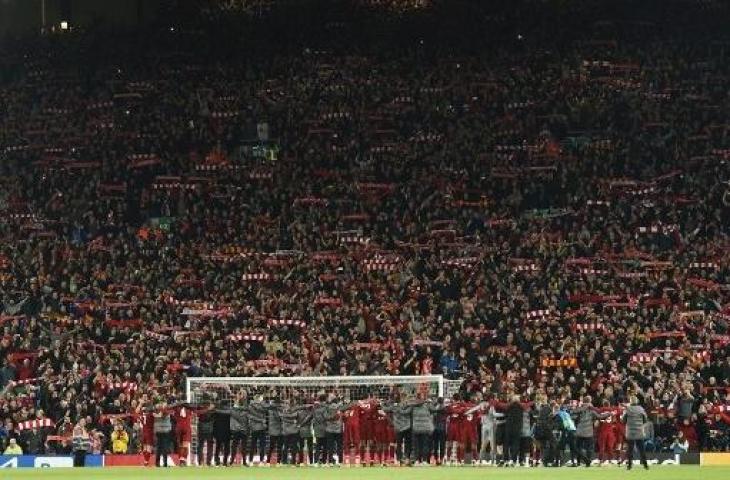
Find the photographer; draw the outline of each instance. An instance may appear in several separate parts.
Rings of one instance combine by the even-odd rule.
[[[114,429],[111,435],[112,453],[117,454],[126,454],[128,450],[129,440],[129,436],[127,432],[126,432],[122,423],[116,423]]]

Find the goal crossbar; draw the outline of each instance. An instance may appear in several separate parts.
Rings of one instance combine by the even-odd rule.
[[[442,375],[412,375],[410,376],[314,376],[292,377],[188,377],[186,381],[186,389],[187,401],[192,402],[195,386],[200,387],[204,385],[216,385],[262,387],[308,387],[316,386],[324,388],[334,388],[364,386],[370,385],[391,386],[426,383],[438,385],[438,397],[444,396],[444,379]]]

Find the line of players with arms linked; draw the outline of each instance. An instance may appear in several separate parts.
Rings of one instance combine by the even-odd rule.
[[[430,399],[425,391],[409,395],[395,391],[386,395],[390,400],[382,401],[370,392],[359,400],[347,401],[334,393],[321,393],[313,399],[298,391],[280,392],[276,397],[242,391],[236,393],[232,399],[218,400],[213,396],[198,404],[159,405],[143,414],[143,440],[145,461],[149,462],[154,449],[157,466],[167,466],[167,457],[175,446],[182,466],[188,459],[193,436],[192,421],[196,420],[197,465],[251,465],[255,458],[259,464],[282,464],[339,466],[345,464],[376,465],[422,465],[461,464],[468,458],[476,463],[497,465],[590,466],[597,446],[599,460],[625,462],[631,469],[633,453],[638,450],[643,467],[648,468],[643,447],[647,414],[633,395],[627,405],[594,407],[589,396],[579,402],[551,401],[543,395],[538,395],[535,401],[523,402],[517,395],[503,402],[476,394],[472,401],[462,400],[458,393],[450,399]]]

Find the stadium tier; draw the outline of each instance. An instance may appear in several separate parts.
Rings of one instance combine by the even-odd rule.
[[[0,453],[39,455],[127,455],[125,462],[207,464],[420,464],[567,465],[645,461],[644,455],[690,455],[730,451],[730,42],[726,1],[566,2],[319,1],[303,2],[194,2],[137,28],[77,24],[0,42]]]

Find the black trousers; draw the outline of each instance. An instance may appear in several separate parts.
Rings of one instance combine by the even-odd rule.
[[[273,458],[273,453],[276,452],[277,462],[281,463],[282,459],[283,447],[283,436],[279,435],[269,435],[269,444],[267,456],[267,460],[270,465]]]
[[[230,459],[229,464],[234,464],[236,455],[240,452],[241,454],[241,464],[247,464],[246,457],[247,441],[248,437],[246,432],[240,431],[231,431],[231,446]]]
[[[251,436],[251,445],[249,451],[249,462],[252,462],[253,460],[254,453],[258,453],[260,462],[264,462],[263,461],[265,455],[266,439],[266,431],[262,430],[257,431],[252,431]]]
[[[197,449],[198,465],[204,465],[204,450],[206,451],[205,458],[205,465],[210,466],[212,460],[214,448],[213,443],[213,439],[212,434],[206,434],[198,437],[197,445]]]
[[[532,442],[532,438],[528,437],[522,436],[520,440],[520,447],[519,462],[522,463],[525,461],[527,455],[531,452]]]
[[[282,436],[282,456],[277,460],[283,464],[289,464],[291,459],[291,463],[293,464],[297,463],[297,459],[299,438],[299,434],[290,434]]]
[[[316,437],[316,463],[327,463],[328,460],[327,455],[328,451],[327,446],[327,439],[325,435],[320,437]]]
[[[160,460],[162,460],[162,464],[166,467],[168,466],[168,455],[170,451],[172,437],[171,432],[156,432],[155,435],[156,442],[155,449],[155,465],[160,467]]]
[[[87,451],[85,450],[74,450],[73,455],[73,466],[76,467],[85,467],[85,462]]]
[[[414,433],[413,435],[415,455],[416,461],[421,462],[429,462],[431,453],[432,434],[424,433]]]
[[[309,436],[302,437],[300,436],[298,441],[297,450],[298,459],[299,463],[305,463],[304,450],[307,449],[308,462],[310,465],[315,463],[315,454],[313,442],[313,438]]]
[[[210,465],[210,463],[213,458],[213,436],[214,435],[210,434],[198,436],[198,465],[203,465],[203,450],[207,451],[206,452],[205,457],[205,465]]]
[[[577,442],[576,440],[577,447],[576,449],[579,463],[583,463],[589,466],[591,463],[593,458],[593,454],[595,450],[595,441],[593,437],[577,437]]]
[[[445,458],[447,453],[446,448],[446,436],[444,431],[438,429],[434,431],[432,438],[432,450],[437,462],[439,463]]]
[[[412,450],[412,433],[410,429],[399,432],[396,433],[396,457],[399,462],[410,461]]]
[[[552,431],[547,431],[541,435],[539,439],[536,439],[539,445],[540,452],[541,456],[541,462],[543,466],[553,465],[555,461],[556,451],[556,440],[554,435]]]
[[[634,448],[635,447],[638,449],[640,457],[641,465],[648,466],[645,449],[644,440],[626,440],[627,450],[627,460],[629,468],[632,465]]]
[[[566,445],[568,446],[570,453],[571,462],[575,463],[577,458],[575,435],[575,431],[563,431],[561,435],[560,440],[558,444],[557,456],[561,463],[563,455]]]
[[[215,451],[215,464],[220,465],[222,460],[223,465],[227,466],[230,453],[230,435],[217,435],[215,438],[216,442]]]
[[[505,434],[504,450],[504,454],[505,460],[515,462],[519,461],[520,450],[520,446],[521,434],[518,432],[510,432],[506,431]]]
[[[342,433],[334,433],[326,432],[326,442],[325,463],[334,463],[333,455],[336,453],[337,454],[339,463],[342,464],[343,462],[343,437]]]

